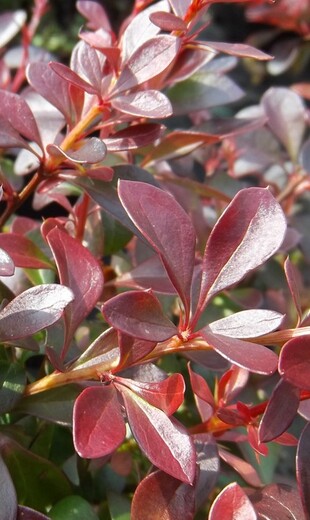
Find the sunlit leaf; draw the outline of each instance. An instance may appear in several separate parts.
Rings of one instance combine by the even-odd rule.
[[[283,378],[298,388],[305,390],[310,390],[309,370],[310,364],[310,350],[309,345],[310,339],[309,335],[293,338],[286,343],[281,350],[279,358],[279,371]]]
[[[3,247],[6,252],[10,255],[16,267],[30,268],[35,269],[49,269],[53,268],[53,264],[42,252],[38,246],[28,238],[16,233],[0,233],[0,247]]]
[[[225,487],[216,498],[211,507],[209,515],[209,520],[220,520],[224,518],[227,520],[236,520],[240,519],[253,520],[257,520],[257,516],[254,508],[246,494],[238,484],[234,482]]]
[[[213,322],[209,326],[213,333],[236,338],[251,338],[258,337],[274,330],[280,325],[283,320],[283,315],[274,311],[259,309],[240,311],[229,316]]]

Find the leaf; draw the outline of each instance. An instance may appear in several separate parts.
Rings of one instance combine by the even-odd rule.
[[[9,121],[0,116],[0,148],[24,148],[33,152],[32,148],[28,145],[27,141],[23,139],[20,135],[14,128]]]
[[[310,497],[309,493],[310,485],[310,423],[307,423],[302,432],[299,441],[297,449],[296,460],[296,470],[297,476],[298,486],[302,501],[306,518],[308,518],[310,514]]]
[[[72,301],[74,296],[70,289],[64,286],[56,284],[47,284],[33,287],[20,294],[11,301],[0,313],[0,335],[1,341],[9,341],[31,335],[55,323],[61,316],[66,306]]]
[[[110,25],[109,20],[104,9],[102,5],[92,0],[78,0],[76,4],[77,10],[81,13],[83,17],[87,19],[89,23],[88,24],[92,29],[105,28],[106,30],[110,30]]]
[[[0,48],[2,48],[19,32],[26,21],[27,15],[24,10],[19,9],[12,12],[6,11],[8,12],[1,13],[0,18]]]
[[[30,141],[33,141],[42,148],[41,138],[39,132],[35,118],[27,103],[20,95],[4,90],[0,90],[0,94],[1,116],[8,121],[17,132]]]
[[[65,324],[65,339],[62,353],[62,357],[64,357],[70,342],[78,326],[82,321],[91,311],[97,303],[102,294],[104,281],[101,267],[97,261],[87,249],[77,240],[73,238],[59,228],[56,227],[47,234],[46,239],[53,253],[57,266],[61,283],[70,288],[74,296],[74,300],[66,309],[64,314]]]
[[[280,379],[273,391],[261,421],[259,429],[259,438],[260,442],[268,442],[275,439],[285,432],[292,422],[297,412],[299,405],[299,390],[284,379]]]
[[[104,139],[104,142],[108,151],[130,150],[145,146],[156,141],[161,135],[163,131],[163,126],[157,123],[147,123],[143,124],[137,124],[116,132],[109,137]]]
[[[4,360],[0,362],[0,415],[8,412],[15,407],[15,406],[22,397],[26,383],[26,376],[24,368],[19,362],[12,363],[11,361],[4,361]]]
[[[209,237],[205,250],[203,260],[203,270],[200,295],[197,309],[201,309],[211,297],[241,280],[249,272],[262,264],[276,252],[284,239],[286,228],[286,220],[281,208],[268,189],[256,188],[249,188],[240,191],[228,206],[214,227]]]
[[[124,66],[113,90],[111,94],[115,95],[130,89],[147,81],[163,72],[172,62],[177,55],[180,45],[180,41],[177,37],[169,35],[160,35],[149,39],[142,44],[128,59]]]
[[[169,32],[176,31],[187,31],[187,24],[183,20],[183,19],[173,14],[162,11],[157,11],[150,14],[150,19],[152,23],[159,27],[161,30]]]
[[[243,479],[250,485],[256,487],[261,487],[263,484],[261,480],[254,467],[243,459],[231,453],[225,449],[219,447],[219,454],[222,460],[233,468],[236,472],[240,474]]]
[[[135,291],[130,291],[116,296],[105,302],[102,307],[102,311],[106,320],[110,325],[124,333],[139,339],[150,341],[164,341],[177,333],[177,328],[163,313],[159,301],[151,292]]]
[[[115,382],[115,386],[122,390],[122,385],[129,389],[153,406],[160,409],[169,416],[176,412],[183,402],[184,398],[185,386],[184,380],[181,374],[173,374],[162,381],[156,382],[141,382],[130,379],[118,377]]]
[[[209,327],[214,334],[219,334],[236,338],[255,338],[268,333],[278,328],[283,320],[284,316],[278,312],[261,309],[252,309],[238,312],[226,317],[213,322],[209,324]]]
[[[306,520],[303,510],[298,490],[289,485],[280,483],[281,484],[270,484],[259,490],[247,490],[247,493],[256,510],[259,519],[270,520],[278,519],[297,520]]]
[[[122,287],[146,289],[151,288],[153,291],[165,294],[175,294],[176,290],[168,278],[167,273],[158,255],[155,254],[128,272],[120,276],[116,280],[112,280],[114,285]]]
[[[130,367],[131,365],[135,365],[137,361],[141,360],[155,348],[157,342],[153,342],[137,339],[122,333],[118,331],[118,342],[120,353],[120,359],[119,363],[118,368],[122,367],[122,369]]]
[[[154,520],[173,519],[192,520],[194,516],[195,508],[195,493],[194,488],[160,471],[155,471],[143,479],[138,486],[133,497],[131,513],[131,520],[144,520],[147,518]]]
[[[17,510],[17,499],[15,489],[9,472],[1,456],[0,457],[0,502],[1,506],[0,511],[0,520],[16,520]]]
[[[203,503],[205,503],[217,482],[220,470],[220,463],[216,441],[211,434],[203,433],[201,434],[196,434],[193,436],[197,457],[197,463],[199,470],[197,480],[195,484],[196,506],[197,510]]]
[[[158,118],[165,118],[172,115],[172,107],[170,102],[166,95],[157,90],[145,90],[121,96],[119,95],[111,100],[111,104],[113,107],[121,112],[139,117]]]
[[[58,146],[54,144],[47,145],[47,152],[51,155],[58,158],[63,158],[68,160],[74,163],[83,164],[95,164],[101,162],[105,158],[106,152],[106,147],[104,143],[101,139],[94,137],[85,140],[84,141],[79,149],[75,150],[64,151]]]
[[[13,261],[12,258],[8,255],[6,251],[2,249],[0,249],[0,275],[3,276],[11,276],[13,275],[15,270],[15,266]]]
[[[51,520],[47,516],[43,514],[28,507],[19,505],[18,507],[16,520]]]
[[[262,104],[268,117],[268,125],[285,147],[290,156],[293,161],[297,161],[298,155],[306,128],[305,111],[305,107],[303,102],[299,95],[289,89],[282,87],[274,87],[267,90],[262,99]]]
[[[225,517],[225,520],[237,520],[241,519],[252,520],[256,520],[257,516],[254,508],[247,496],[240,486],[235,482],[225,487],[216,498],[211,507],[209,515],[209,520],[221,520]]]
[[[170,194],[152,186],[143,183],[120,181],[119,186],[119,196],[122,203],[130,217],[139,230],[159,255],[170,279],[179,294],[185,309],[185,313],[189,314],[191,285],[194,266],[196,236],[190,218]]]
[[[111,520],[130,520],[131,517],[130,512],[131,508],[131,504],[127,497],[123,494],[119,494],[109,491],[107,495],[109,510],[111,516]]]
[[[42,252],[39,247],[34,244],[30,239],[20,234],[14,233],[0,233],[0,247],[3,247],[6,252],[10,255],[16,267],[30,268],[35,269],[52,269],[53,265],[47,257]]]
[[[274,57],[256,48],[246,44],[238,43],[212,42],[208,41],[206,42],[199,42],[199,46],[204,46],[208,50],[214,50],[218,52],[222,52],[233,56],[249,58],[253,58],[257,60],[263,60],[261,61],[270,60]]]
[[[199,332],[204,339],[220,354],[234,364],[255,373],[269,375],[275,372],[277,368],[278,357],[275,353],[264,346],[239,339],[213,333],[208,325],[199,331]]]
[[[80,40],[74,48],[71,57],[70,68],[93,87],[99,96],[101,93],[101,87],[104,67],[105,65],[106,59],[103,54],[98,52],[84,41]]]
[[[186,483],[192,484],[194,480],[196,471],[196,457],[193,443],[185,428],[174,418],[170,418],[161,410],[153,406],[126,387],[119,387],[123,396],[124,401],[129,424],[132,432],[138,444],[149,460],[156,466],[173,477]]]
[[[73,413],[73,438],[75,449],[80,456],[86,458],[97,458],[110,454],[118,448],[125,438],[126,430],[116,391],[113,386],[86,387],[76,400]]]
[[[282,348],[279,358],[279,374],[287,381],[299,388],[303,390],[310,390],[309,370],[310,362],[310,351],[309,344],[310,336],[308,335],[293,338],[286,343]]]
[[[90,94],[96,95],[100,95],[100,92],[88,82],[83,79],[75,72],[67,66],[61,63],[57,62],[50,62],[49,67],[61,78],[70,84],[71,84]]]
[[[299,319],[302,317],[302,312],[300,298],[301,281],[299,278],[299,274],[296,268],[292,263],[288,257],[284,264],[284,268],[287,281],[289,288]]]
[[[94,512],[94,510],[90,503],[80,496],[76,495],[71,495],[64,498],[53,506],[49,512],[49,516],[51,520],[80,520],[84,518],[88,520],[98,520],[98,516]]]

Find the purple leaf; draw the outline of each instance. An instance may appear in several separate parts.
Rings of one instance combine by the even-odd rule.
[[[100,95],[100,92],[88,82],[84,80],[76,73],[67,66],[61,63],[57,62],[49,62],[49,66],[59,77],[81,89],[90,94]]]
[[[269,375],[275,372],[277,368],[278,357],[275,353],[262,345],[218,334],[214,334],[208,325],[199,331],[202,337],[220,354],[234,364],[255,373]]]
[[[310,486],[310,423],[307,423],[301,434],[297,450],[296,459],[296,469],[298,484],[299,489],[305,513],[308,519],[310,515],[310,496],[309,492]]]
[[[306,128],[305,106],[298,94],[287,88],[281,87],[274,87],[267,90],[262,99],[262,104],[268,117],[268,124],[272,130],[285,147],[290,156],[293,161],[297,160],[298,155]]]
[[[276,252],[283,241],[286,229],[286,219],[281,208],[268,189],[256,188],[249,188],[240,191],[226,209],[214,227],[206,245],[203,261],[203,271],[200,296],[198,306],[198,313],[214,295],[238,282],[249,272],[262,264]]]
[[[183,209],[169,193],[144,183],[120,181],[119,186],[119,195],[122,203],[133,222],[159,255],[167,271],[168,276],[179,294],[185,308],[186,315],[189,311],[191,284],[194,266],[196,235],[190,219]]]
[[[95,2],[92,0],[78,0],[76,4],[76,8],[82,15],[82,16],[88,20],[88,25],[91,29],[95,30],[101,28],[103,28],[107,30],[111,30],[109,20],[103,7],[100,3]]]
[[[196,471],[196,457],[193,443],[185,428],[177,421],[173,418],[169,418],[163,411],[153,406],[127,388],[123,386],[119,388],[123,396],[129,424],[135,438],[140,447],[150,461],[156,466],[170,475],[188,484],[192,484],[194,480]]]
[[[27,19],[27,13],[23,10],[17,10],[13,12],[5,12],[0,15],[0,48],[3,48],[21,29]]]
[[[19,505],[18,507],[16,519],[14,520],[50,520],[48,519],[50,518],[43,514],[28,507]]]
[[[106,147],[104,143],[100,138],[92,137],[81,143],[81,147],[76,150],[65,151],[55,144],[51,144],[47,146],[47,152],[54,157],[58,157],[66,159],[74,163],[84,164],[86,163],[93,164],[101,162],[105,158],[106,152]]]
[[[123,68],[119,78],[113,90],[113,95],[123,92],[149,80],[161,73],[170,65],[176,56],[180,45],[180,40],[176,37],[169,35],[161,35],[149,39],[142,44],[129,58]]]
[[[283,320],[284,316],[275,311],[259,309],[253,309],[251,310],[244,310],[218,320],[209,324],[209,327],[214,334],[218,334],[235,338],[255,338],[268,333],[278,328]]]
[[[119,295],[110,299],[103,305],[102,310],[105,318],[109,324],[124,333],[137,338],[149,341],[163,341],[177,334],[177,328],[163,313],[158,299],[151,292],[135,291],[130,291]]]
[[[213,395],[207,383],[204,378],[200,375],[196,373],[191,369],[190,365],[188,365],[188,371],[189,371],[191,387],[195,397],[196,405],[200,415],[203,422],[207,421],[212,416],[215,407],[215,403]]]
[[[118,448],[125,438],[126,430],[116,391],[113,386],[87,387],[79,396],[75,402],[73,414],[73,438],[75,449],[80,456],[86,458],[97,458],[110,454]]]
[[[302,315],[302,311],[301,307],[300,296],[301,281],[299,277],[299,274],[295,266],[291,262],[289,258],[287,258],[284,264],[285,273],[290,292],[297,312],[299,319],[301,319]]]
[[[167,275],[167,273],[158,255],[154,255],[129,272],[122,275],[114,282],[116,286],[145,289],[151,288],[153,291],[165,294],[175,294],[176,292]]]
[[[70,66],[76,74],[83,79],[94,88],[97,94],[101,95],[101,86],[104,66],[106,59],[102,53],[100,53],[83,41],[80,41],[75,47],[72,53]]]
[[[159,11],[150,14],[150,19],[152,23],[159,27],[161,30],[169,32],[176,31],[187,31],[187,24],[179,17],[171,13]]]
[[[184,399],[185,385],[183,377],[179,374],[173,374],[162,381],[156,382],[141,382],[129,379],[126,379],[118,377],[115,383],[116,387],[118,387],[121,392],[122,389],[122,385],[132,390],[136,394],[153,406],[161,410],[169,416],[176,412],[183,402]]]
[[[0,512],[0,520],[16,520],[17,510],[17,499],[15,489],[8,470],[0,455],[0,505],[1,503]]]
[[[230,465],[236,472],[240,474],[245,481],[250,485],[256,487],[261,487],[263,484],[258,474],[252,465],[251,465],[243,459],[237,456],[222,448],[219,448],[219,454],[222,460],[224,460],[226,464]]]
[[[232,43],[218,42],[212,42],[209,41],[205,42],[199,42],[199,44],[203,46],[208,50],[213,50],[225,53],[233,56],[249,58],[253,58],[259,60],[269,60],[273,58],[271,55],[267,54],[256,48],[249,45],[237,43],[233,44]]]
[[[53,264],[49,260],[33,242],[26,237],[16,233],[0,233],[0,244],[11,257],[16,267],[39,269],[49,269],[53,268]]]
[[[55,228],[48,233],[46,239],[52,251],[57,265],[61,283],[69,287],[74,295],[74,301],[69,305],[64,314],[65,322],[65,340],[62,355],[63,358],[77,327],[86,316],[87,316],[97,303],[102,294],[103,288],[103,277],[102,270],[98,262],[86,248],[78,241],[71,237],[65,232],[58,228]]]
[[[139,124],[128,127],[113,134],[108,138],[103,139],[108,151],[130,150],[145,146],[156,141],[161,135],[163,131],[163,126],[156,123],[150,123],[148,124]]]
[[[65,308],[74,298],[72,291],[63,285],[50,284],[38,285],[27,290],[17,296],[0,312],[0,335],[1,341],[11,341],[19,338],[23,338],[48,327],[57,321],[61,316]]]
[[[1,249],[0,250],[0,276],[11,276],[13,275],[15,270],[15,266],[13,261],[11,257],[9,256],[5,250]]]
[[[286,380],[298,388],[305,390],[310,390],[309,367],[310,369],[310,353],[309,344],[310,336],[306,335],[301,337],[297,337],[290,340],[283,346],[279,358],[279,372],[283,377]]]
[[[131,512],[131,520],[143,520],[150,519],[154,520],[173,519],[191,520],[194,518],[195,506],[195,491],[194,487],[180,481],[161,471],[155,471],[143,479],[138,486],[133,497]]]
[[[25,100],[19,95],[0,89],[0,94],[1,116],[8,121],[13,127],[16,130],[24,137],[26,137],[29,141],[33,141],[42,147],[41,139],[37,125],[33,114]]]
[[[270,484],[259,490],[247,490],[247,493],[253,504],[257,513],[259,519],[270,520],[286,518],[290,520],[306,520],[303,510],[298,490],[289,485],[280,483],[282,484]]]
[[[127,335],[120,332],[118,334],[118,340],[120,355],[119,367],[126,368],[136,364],[140,360],[142,359],[153,350],[157,343],[144,340],[137,339]]]
[[[279,383],[276,385],[270,398],[268,404],[261,421],[259,429],[259,440],[264,443],[269,442],[278,437],[285,432],[292,422],[297,412],[299,404],[299,390],[284,379],[280,379]]]
[[[196,509],[200,507],[207,499],[216,484],[219,475],[220,467],[220,463],[216,441],[211,434],[204,433],[200,434],[195,434],[193,437],[197,455],[197,462],[199,469],[197,481],[195,484],[196,504]]]
[[[28,144],[13,127],[9,121],[0,116],[0,148],[24,148],[32,152],[33,152],[32,148]]]
[[[183,19],[186,14],[188,9],[189,9],[191,2],[191,0],[170,0],[170,3],[175,14]]]
[[[121,112],[140,117],[157,118],[164,118],[172,115],[172,109],[170,101],[164,94],[157,90],[144,90],[142,91],[115,97],[110,101],[113,107]]]
[[[209,515],[209,520],[221,520],[225,518],[225,520],[235,520],[240,519],[253,520],[257,520],[257,516],[254,508],[244,491],[236,482],[234,482],[225,487],[216,498],[211,507]]]

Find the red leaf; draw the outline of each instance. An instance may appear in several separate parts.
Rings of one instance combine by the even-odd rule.
[[[164,94],[157,90],[145,90],[121,96],[119,95],[111,100],[111,103],[113,107],[121,112],[140,117],[157,118],[164,118],[172,115],[172,107],[170,101]]]
[[[209,324],[211,331],[215,334],[219,334],[236,338],[255,338],[268,333],[278,328],[283,320],[283,315],[275,311],[259,309],[252,309],[250,310],[241,311],[216,321]]]
[[[163,341],[173,336],[177,333],[177,328],[163,313],[158,299],[150,292],[136,291],[130,291],[119,295],[108,300],[102,307],[102,311],[108,323],[117,329],[131,336],[149,341]]]
[[[260,442],[268,442],[280,436],[284,432],[285,432],[292,422],[297,412],[299,404],[299,390],[284,379],[281,379],[273,391],[261,421],[259,429],[259,436]]]
[[[3,276],[11,276],[14,274],[15,268],[14,263],[12,259],[7,253],[7,252],[2,249],[0,249],[0,275]]]
[[[185,385],[183,377],[179,374],[173,374],[162,381],[156,382],[141,382],[117,377],[115,384],[120,390],[122,385],[132,390],[136,394],[153,406],[161,410],[169,416],[176,412],[182,403],[184,399]]]
[[[249,45],[237,43],[233,44],[232,43],[218,42],[208,42],[199,42],[199,44],[209,50],[209,49],[228,54],[234,56],[240,57],[253,58],[257,60],[270,60],[274,57],[256,48]]]
[[[301,434],[297,450],[296,459],[296,470],[299,489],[304,509],[307,519],[310,515],[310,496],[309,492],[310,486],[310,423],[307,423]]]
[[[67,82],[72,84],[90,94],[100,95],[100,92],[88,82],[84,80],[76,73],[67,66],[61,63],[57,62],[49,62],[49,66],[59,77],[63,79]]]
[[[250,485],[256,487],[261,487],[263,484],[259,476],[254,468],[249,463],[226,450],[219,448],[219,454],[222,460],[233,468],[236,472],[240,474],[245,481]]]
[[[197,455],[197,462],[199,469],[197,479],[195,483],[196,505],[196,510],[207,500],[209,495],[212,491],[217,481],[220,469],[220,463],[216,441],[211,434],[203,433],[201,434],[195,434],[193,437]]]
[[[65,339],[62,357],[64,357],[72,337],[81,321],[87,316],[97,303],[102,294],[103,288],[103,276],[101,268],[98,262],[84,246],[59,228],[55,228],[48,233],[46,239],[53,253],[57,266],[61,283],[69,287],[73,292],[75,299],[65,311]]]
[[[151,288],[153,291],[165,294],[175,294],[176,290],[168,278],[167,273],[158,255],[157,254],[152,256],[129,272],[125,273],[119,277],[113,282],[116,286],[145,289]]]
[[[286,518],[290,520],[306,520],[303,510],[298,490],[286,484],[270,484],[259,490],[247,490],[247,493],[256,510],[259,519],[270,520]]]
[[[161,35],[149,39],[145,42],[130,56],[123,69],[113,91],[113,95],[123,92],[149,80],[164,71],[172,62],[176,56],[180,45],[180,40],[174,36],[168,35]]]
[[[18,505],[17,515],[15,519],[16,520],[49,520],[49,518],[45,515],[28,507]]]
[[[123,396],[129,424],[132,432],[138,444],[147,457],[155,466],[181,481],[187,483],[192,484],[194,480],[196,471],[196,459],[194,446],[192,441],[185,428],[177,421],[173,418],[169,418],[163,411],[153,406],[126,387],[123,386],[118,388],[121,390]]]
[[[33,242],[28,238],[16,233],[0,233],[0,247],[3,247],[6,252],[10,255],[16,267],[39,269],[49,269],[53,268],[53,264],[49,260]]]
[[[159,11],[150,14],[150,21],[157,26],[162,30],[170,32],[175,31],[187,31],[187,24],[179,17],[171,13]]]
[[[191,387],[194,394],[196,405],[200,415],[203,422],[207,421],[213,414],[213,412],[215,405],[213,394],[211,392],[207,383],[203,377],[192,370],[188,363],[188,371],[189,371]]]
[[[240,191],[234,198],[222,215],[213,229],[207,243],[203,260],[203,274],[198,309],[202,308],[209,299],[219,292],[238,282],[249,272],[262,264],[276,252],[283,241],[286,229],[286,219],[281,208],[268,189],[256,188],[249,188]]]
[[[255,373],[270,375],[277,369],[278,357],[274,352],[261,345],[242,340],[213,333],[208,325],[199,331],[199,332],[204,339],[221,355],[232,363]]]
[[[118,367],[124,369],[136,364],[140,360],[142,359],[153,350],[157,343],[149,341],[137,339],[120,332],[118,332],[118,341],[120,353],[120,359]]]
[[[75,449],[80,456],[86,458],[98,458],[112,453],[123,442],[126,433],[126,429],[116,391],[113,386],[87,387],[78,397],[75,402],[73,413],[73,438]]]
[[[172,519],[193,520],[195,509],[195,491],[193,487],[178,480],[160,471],[155,471],[142,480],[136,489],[132,502],[131,515],[131,520],[143,520],[150,519],[155,520]]]
[[[34,141],[36,143],[42,148],[41,138],[39,132],[36,121],[33,114],[25,100],[19,95],[0,89],[0,96],[1,116],[8,121],[17,132],[30,141]]]
[[[120,181],[119,186],[119,196],[122,203],[133,222],[159,255],[167,271],[168,276],[178,292],[185,308],[185,312],[189,313],[191,285],[194,265],[196,235],[190,219],[183,209],[169,193],[144,183]]]
[[[309,368],[310,366],[310,335],[306,335],[301,337],[297,337],[290,340],[283,346],[279,358],[279,372],[283,377],[286,380],[298,388],[305,390],[310,390]]]
[[[81,40],[75,47],[72,53],[71,58],[70,66],[73,71],[78,74],[78,76],[84,80],[93,87],[99,96],[101,93],[101,88],[103,73],[102,73],[106,60],[103,54],[97,51],[88,44]]]
[[[1,341],[9,341],[31,335],[55,323],[61,316],[65,307],[72,301],[74,297],[72,291],[68,288],[64,286],[56,284],[47,284],[33,287],[20,294],[11,301],[0,313],[0,335]]]
[[[234,482],[225,487],[217,497],[211,507],[209,515],[209,520],[231,520],[257,520],[257,516],[254,508],[247,496],[240,486]]]
[[[155,123],[148,124],[140,124],[134,125],[119,131],[115,133],[108,138],[104,138],[104,142],[109,151],[114,151],[135,149],[146,145],[152,143],[158,139],[162,133],[163,129],[162,125]]]

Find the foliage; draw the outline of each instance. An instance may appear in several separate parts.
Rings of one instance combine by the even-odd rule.
[[[275,5],[261,0],[225,0],[227,4],[240,3],[249,20],[294,32],[298,42],[293,59],[271,61],[272,55],[249,44],[212,41],[208,38],[215,0],[138,0],[116,34],[102,5],[92,0],[77,0],[76,8],[85,21],[67,64],[33,45],[48,7],[47,0],[36,0],[29,17],[23,9],[0,14],[0,124],[1,171],[0,296],[0,519],[149,519],[310,518],[309,427],[309,298],[307,270],[310,258],[309,197],[310,146],[306,102],[310,89],[305,81],[268,88],[255,105],[248,106],[243,90],[232,77],[236,62],[242,59],[250,69],[259,63],[272,75],[289,68],[309,36],[309,2],[279,0]],[[296,466],[281,480],[280,460],[297,446]],[[225,105],[239,106],[231,117],[219,117]],[[19,52],[12,53],[11,42],[20,36]],[[35,213],[25,216],[29,199]],[[252,41],[262,42],[262,34],[253,33]],[[274,33],[266,39],[272,48]],[[51,204],[52,216],[45,216]]]

